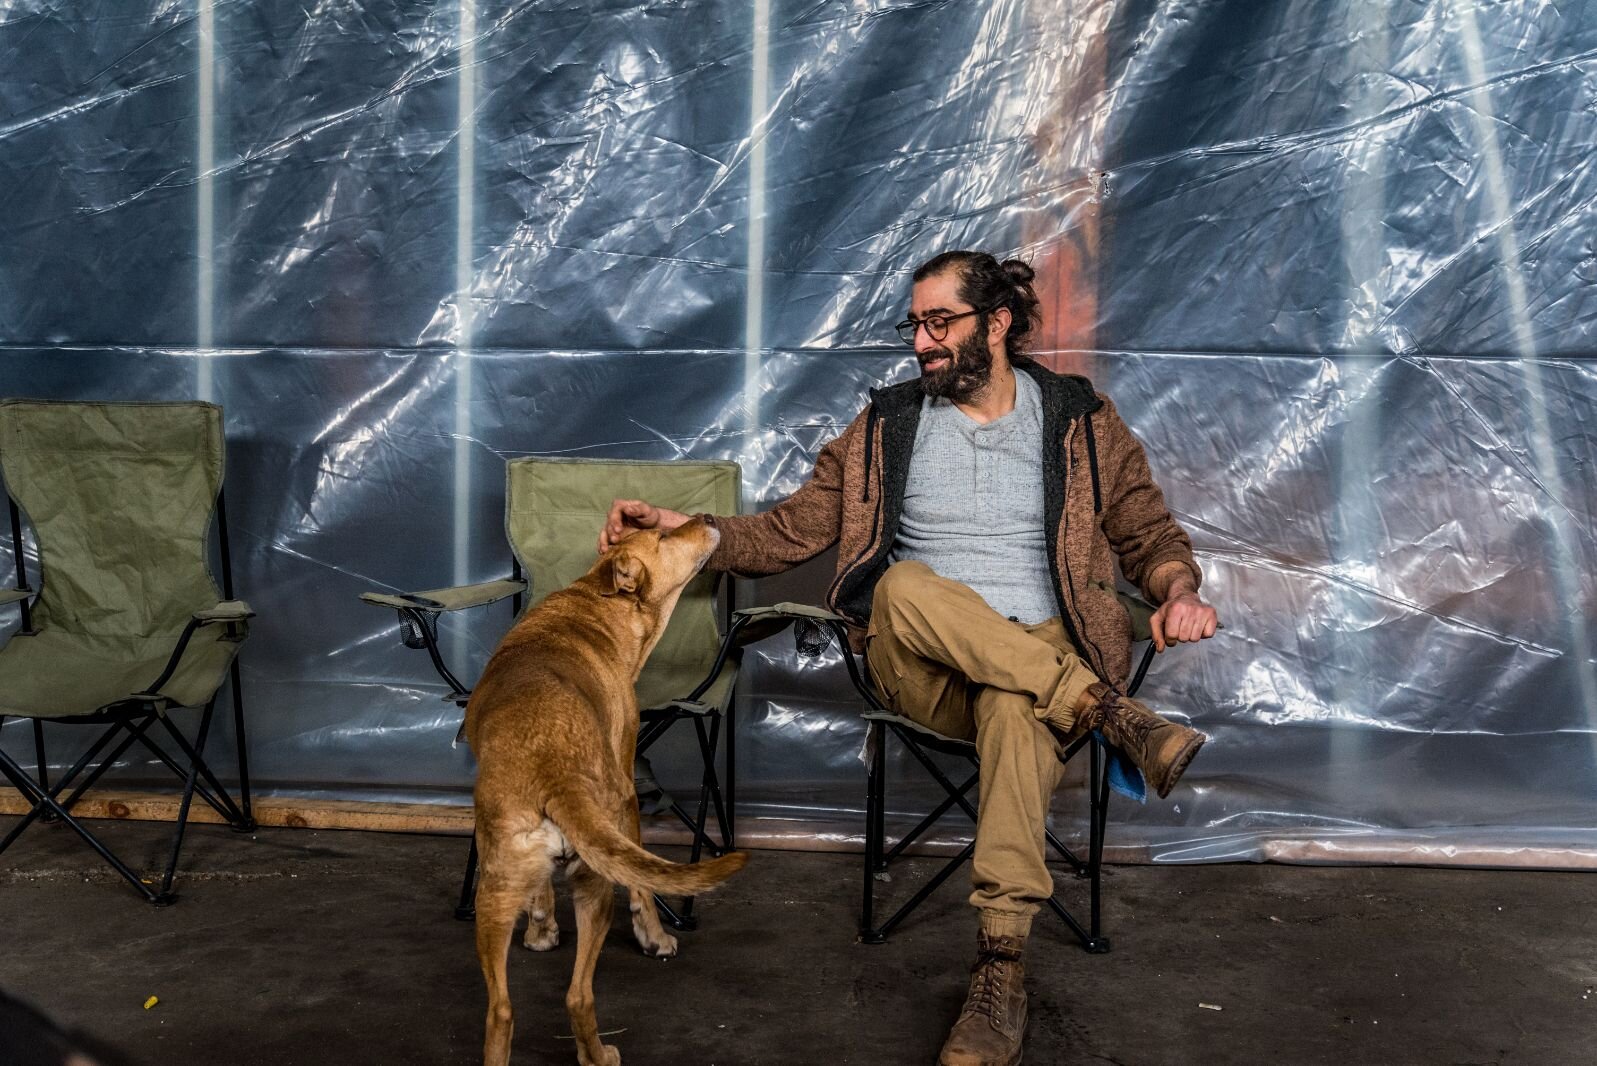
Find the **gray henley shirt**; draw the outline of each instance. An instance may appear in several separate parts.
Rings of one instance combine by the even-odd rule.
[[[947,399],[925,397],[908,474],[901,522],[891,555],[893,561],[917,559],[939,575],[969,585],[999,613],[1032,625],[1058,614],[1047,557],[1042,474],[1043,415],[1040,388],[1027,373],[1016,373],[1015,409],[988,424],[977,423]]]

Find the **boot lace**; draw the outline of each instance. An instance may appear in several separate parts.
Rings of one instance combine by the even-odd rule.
[[[973,967],[974,976],[971,980],[971,992],[965,1002],[965,1012],[996,1019],[1003,1017],[1003,998],[998,993],[1003,977],[1003,963],[997,959],[983,959]]]
[[[965,1006],[965,1013],[981,1015],[999,1022],[1003,1019],[1006,1009],[1003,993],[1007,972],[1008,960],[994,955],[981,955],[972,967],[972,982]]]
[[[1106,684],[1097,695],[1097,701],[1092,710],[1092,718],[1117,746],[1123,749],[1145,749],[1150,734],[1163,723],[1156,717],[1150,714],[1139,714],[1123,704],[1121,694]]]
[[[1120,716],[1116,724],[1122,739],[1120,746],[1141,750],[1146,749],[1149,737],[1154,730],[1164,723],[1151,714],[1141,714],[1127,713]]]

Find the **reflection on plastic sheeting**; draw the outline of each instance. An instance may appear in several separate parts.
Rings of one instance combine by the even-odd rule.
[[[947,246],[984,246],[1034,259],[1047,316],[1044,361],[1094,377],[1142,437],[1172,507],[1194,537],[1225,631],[1160,657],[1143,693],[1214,737],[1171,802],[1113,808],[1108,855],[1138,861],[1438,862],[1585,867],[1597,856],[1597,701],[1590,620],[1597,611],[1597,385],[1594,245],[1597,22],[1528,0],[1392,4],[1045,2],[473,3],[398,10],[289,3],[120,5],[114,14],[39,1],[11,6],[0,30],[0,352],[4,394],[124,400],[210,395],[227,409],[229,507],[239,588],[261,614],[243,658],[257,780],[285,791],[463,803],[473,767],[423,657],[400,648],[392,622],[355,596],[504,576],[502,462],[522,454],[739,460],[751,510],[787,496],[876,385],[914,372],[892,335],[914,265]],[[752,842],[854,847],[862,826],[861,721],[835,651],[807,659],[784,633],[750,651],[738,710],[740,823]],[[472,677],[511,619],[504,604],[444,623],[445,642]],[[827,560],[742,587],[741,602],[820,599],[829,574]],[[888,788],[896,819],[937,798],[895,757]],[[668,788],[692,789],[694,751],[666,740],[654,765]],[[1084,827],[1079,771],[1071,771],[1054,816],[1066,837]],[[28,763],[31,742],[11,722],[0,739]]]

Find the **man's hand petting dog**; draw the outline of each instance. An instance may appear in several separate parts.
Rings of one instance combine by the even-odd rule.
[[[690,516],[673,510],[657,507],[641,500],[629,499],[616,499],[613,503],[599,536],[597,548],[601,555],[636,530],[658,528],[665,532],[675,530],[690,520]]]

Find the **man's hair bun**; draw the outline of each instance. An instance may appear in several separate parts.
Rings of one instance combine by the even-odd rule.
[[[1004,271],[1016,285],[1025,285],[1031,283],[1035,277],[1035,272],[1029,264],[1019,259],[1004,260],[1001,265]]]

